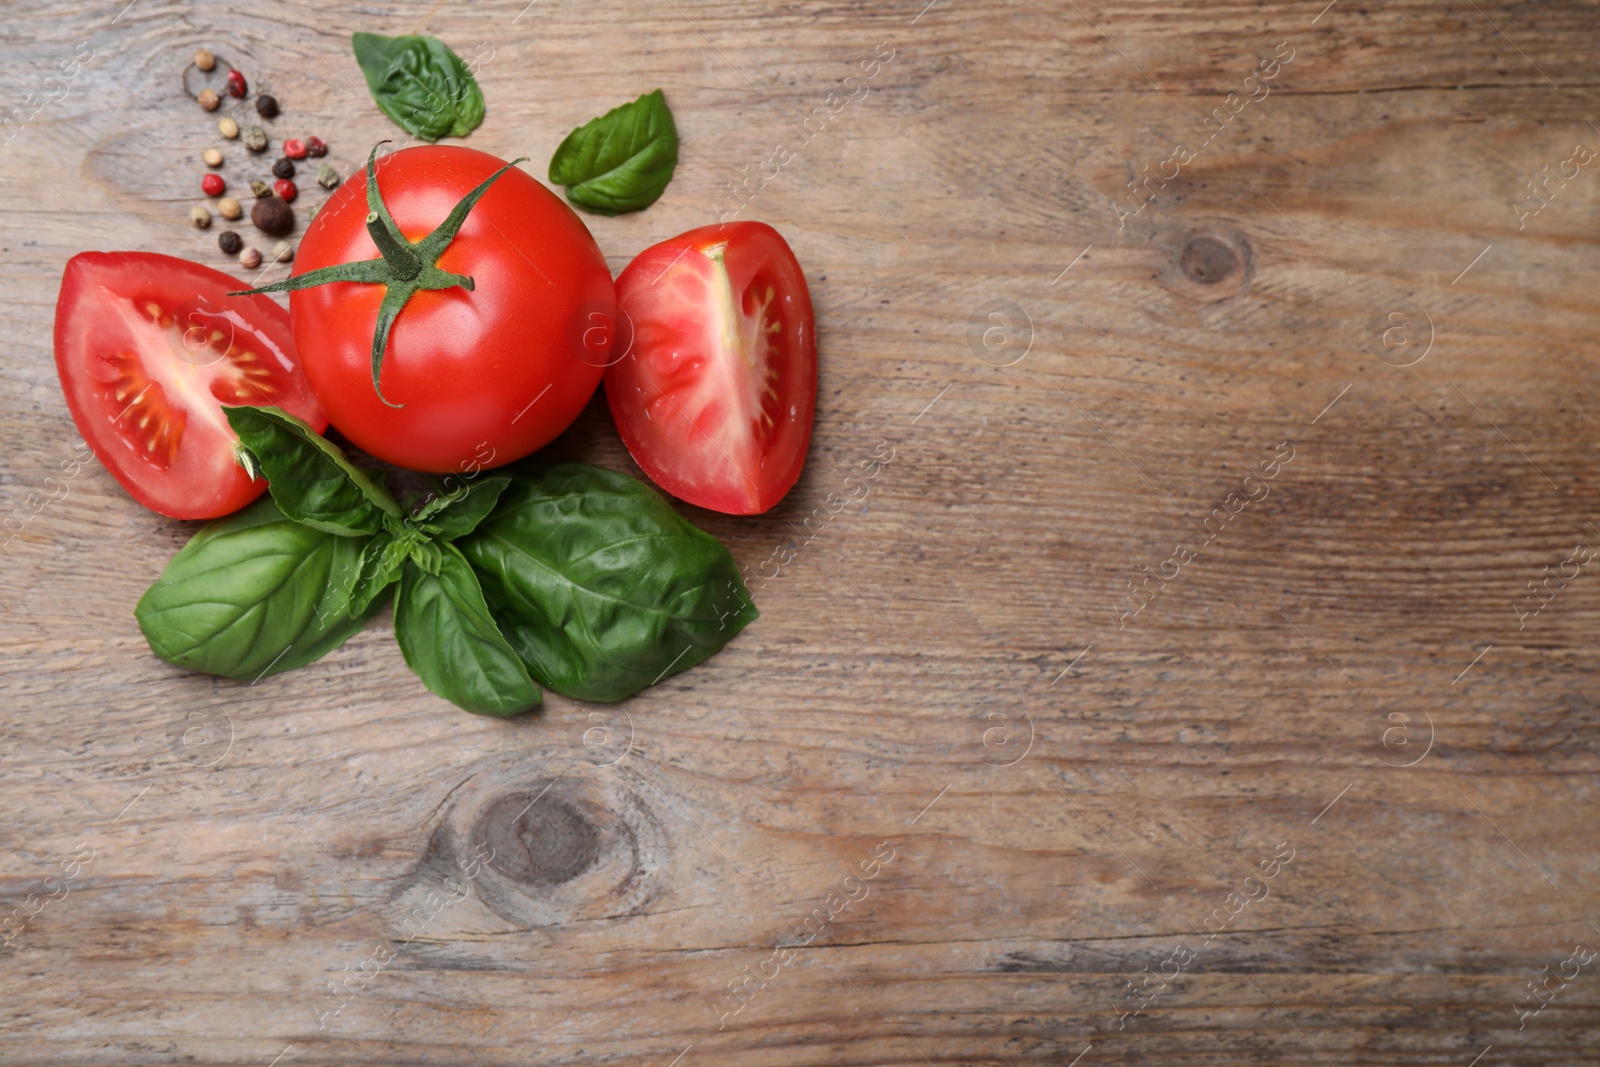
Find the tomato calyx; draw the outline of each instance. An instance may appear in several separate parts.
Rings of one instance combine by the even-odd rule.
[[[371,352],[372,384],[379,399],[392,409],[405,406],[388,401],[382,394],[380,381],[383,355],[397,316],[416,292],[459,287],[471,292],[476,286],[472,277],[440,270],[435,263],[452,242],[472,210],[494,182],[526,157],[519,157],[497,170],[458,202],[436,228],[420,241],[410,241],[402,234],[383,201],[376,178],[376,151],[386,140],[373,145],[366,168],[368,208],[366,228],[381,258],[333,265],[233,295],[247,295],[295,291],[335,282],[352,282],[385,285],[385,294],[378,311]]]

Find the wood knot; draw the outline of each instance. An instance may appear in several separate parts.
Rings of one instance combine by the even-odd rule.
[[[1243,268],[1232,248],[1215,237],[1205,234],[1190,237],[1183,247],[1180,258],[1180,267],[1189,278],[1203,285],[1214,285],[1222,282],[1229,276]]]
[[[580,809],[562,798],[519,793],[502,796],[481,814],[478,837],[493,850],[490,865],[505,875],[530,886],[554,886],[573,880],[594,865],[599,855],[601,839],[599,830]]]
[[[574,921],[618,918],[644,913],[665,890],[660,871],[669,850],[665,828],[624,767],[585,777],[527,779],[518,761],[502,767],[485,766],[457,787],[406,888],[466,884],[480,906],[519,928],[548,927]]]
[[[1243,234],[1229,226],[1217,224],[1205,224],[1160,241],[1169,258],[1162,272],[1167,286],[1177,292],[1206,303],[1227,299],[1246,289],[1254,276],[1254,260],[1251,246]]]

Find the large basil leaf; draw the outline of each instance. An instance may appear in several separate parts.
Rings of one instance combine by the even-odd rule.
[[[245,510],[203,527],[169,563],[162,577],[143,595],[134,613],[153,652],[165,661],[190,669],[234,679],[254,679],[311,663],[360,630],[381,601],[371,600],[369,609],[353,618],[345,612],[350,581],[358,571],[363,542],[308,527],[286,517],[268,497]]]
[[[509,646],[491,618],[473,570],[454,546],[442,543],[437,575],[429,573],[410,560],[405,563],[395,607],[394,632],[406,662],[432,692],[473,713],[500,716],[514,715],[538,705],[543,697],[515,651]]]
[[[660,88],[589,122],[568,135],[555,152],[549,168],[549,181],[566,187],[566,196],[576,205],[597,214],[611,215],[642,210],[657,200],[673,176],[680,146],[674,119]]]
[[[388,37],[367,33],[353,33],[352,46],[374,101],[393,121],[412,134],[431,143],[444,136],[464,137],[481,123],[485,110],[484,97],[469,68],[450,48],[434,37],[419,35]]]
[[[718,542],[686,521],[655,491],[627,475],[579,464],[559,464],[516,478],[489,519],[455,543],[477,571],[486,598],[505,636],[527,662],[534,678],[546,687],[579,700],[616,701],[709,657],[758,616],[730,553]]]
[[[430,535],[449,541],[469,533],[479,525],[494,508],[504,490],[511,484],[511,479],[503,476],[494,476],[467,483],[459,492],[437,496],[422,507],[413,518],[415,524]]]
[[[253,477],[266,477],[272,497],[286,516],[317,530],[344,536],[370,535],[385,527],[385,516],[397,521],[402,511],[391,495],[362,470],[353,466],[339,448],[326,440],[303,421],[275,407],[223,407],[226,414],[243,447],[242,463]]]

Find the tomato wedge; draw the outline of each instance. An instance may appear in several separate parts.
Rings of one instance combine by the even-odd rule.
[[[733,515],[767,512],[795,484],[803,467],[811,435],[817,386],[817,358],[813,311],[804,275],[790,247],[772,226],[756,222],[735,222],[693,230],[641,252],[617,279],[617,299],[624,316],[612,362],[604,377],[609,406],[625,444],[644,472],[667,492],[699,506]]]
[[[238,510],[265,491],[266,482],[251,479],[235,461],[236,437],[222,412],[222,405],[277,405],[321,430],[328,425],[296,360],[288,312],[269,298],[227,296],[249,285],[201,264],[154,253],[85,252],[67,263],[56,310],[54,348],[60,381],[73,420],[98,459],[140,503],[167,516],[183,519],[214,518]]]

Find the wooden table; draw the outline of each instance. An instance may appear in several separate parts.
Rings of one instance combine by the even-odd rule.
[[[1593,1064],[1600,1040],[1600,875],[1595,811],[1600,580],[1584,562],[1598,544],[1596,210],[1595,66],[1600,10],[1585,3],[977,4],[504,3],[204,4],[14,0],[0,25],[2,100],[24,118],[0,154],[6,383],[0,402],[0,511],[14,517],[3,552],[3,902],[23,915],[0,956],[0,1062],[24,1064],[1224,1064]],[[457,713],[404,670],[387,614],[323,662],[249,686],[180,672],[148,653],[132,605],[194,528],[144,511],[93,461],[62,481],[77,441],[51,363],[52,308],[63,262],[82,248],[143,249],[228,264],[186,217],[214,126],[180,87],[193,48],[208,46],[283,102],[274,136],[321,133],[346,174],[393,128],[371,103],[347,44],[352,30],[436,33],[477,65],[489,116],[468,143],[542,168],[566,131],[659,84],[685,144],[675,181],[648,212],[588,222],[617,271],[645,246],[734,209],[729,182],[792,242],[812,282],[823,354],[818,419],[806,476],[779,509],[756,519],[685,510],[747,565],[763,617],[717,658],[615,707],[548,698],[544,712],[506,723]],[[559,453],[634,472],[600,402],[555,447]],[[866,498],[834,513],[826,502],[863,460],[888,457]],[[62,99],[43,101],[62,62],[82,64]],[[465,863],[474,875],[462,897],[440,889]]]

